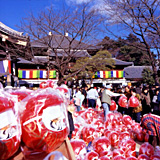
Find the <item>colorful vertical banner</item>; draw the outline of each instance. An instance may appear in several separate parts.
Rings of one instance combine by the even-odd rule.
[[[30,78],[33,78],[33,70],[30,70],[29,75]]]
[[[111,78],[111,71],[108,71],[108,78]]]
[[[40,78],[40,70],[37,70],[37,78]]]
[[[18,70],[18,77],[21,78],[22,78],[22,70]]]
[[[119,71],[120,73],[119,72],[120,78],[123,78],[123,71]]]
[[[54,70],[50,70],[49,73],[49,78],[56,78],[56,71]]]
[[[97,71],[97,78],[100,78],[100,71]]]
[[[116,78],[116,71],[113,71],[113,78]]]
[[[97,73],[96,71],[95,76],[95,78],[98,78]]]
[[[33,70],[33,77],[31,78],[38,78],[37,71],[38,70]]]
[[[103,71],[103,78],[105,78],[105,71]]]
[[[47,75],[47,71],[43,71],[43,78],[48,78]]]
[[[43,78],[43,71],[40,70],[40,74],[39,78]]]
[[[109,78],[108,73],[108,71],[105,71],[105,78]]]
[[[124,77],[123,73],[125,72],[123,71],[117,71],[117,78],[123,78]]]
[[[100,71],[100,78],[103,78],[104,77],[103,72],[104,71]]]
[[[30,71],[26,70],[26,78],[30,78]]]

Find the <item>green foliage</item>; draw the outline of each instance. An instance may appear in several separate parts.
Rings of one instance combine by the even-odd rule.
[[[113,68],[114,68],[115,61],[111,58],[111,54],[106,50],[101,51],[97,52],[97,54],[91,57],[82,58],[78,59],[74,65],[71,70],[71,72],[76,72],[77,70],[77,76],[80,78],[91,78],[97,70],[98,71],[103,70],[107,70],[109,66]]]
[[[134,65],[141,66],[148,66],[150,65],[150,61],[149,57],[146,52],[142,51],[144,50],[139,49],[136,47],[134,47],[140,45],[136,42],[135,42],[133,43],[131,44],[133,45],[128,44],[130,45],[125,45],[120,48],[119,55],[116,57],[119,58],[124,61],[127,61],[134,62]]]
[[[147,68],[144,68],[143,72],[142,70],[143,83],[150,85],[153,85],[155,82],[153,75],[153,71],[148,67],[146,67]]]
[[[122,39],[120,36],[117,40],[113,40],[106,36],[102,41],[99,45],[102,45],[104,50],[105,49],[108,50],[112,55],[112,57],[116,57],[116,58],[124,61],[133,62],[135,66],[136,65],[145,66],[149,66],[151,62],[144,46],[136,36],[130,33],[126,39]]]

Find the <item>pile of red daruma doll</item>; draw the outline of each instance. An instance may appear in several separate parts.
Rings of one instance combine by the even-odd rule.
[[[67,113],[67,107],[69,103],[69,92],[67,86],[56,86],[53,81],[48,81],[40,84],[40,88],[35,91],[22,88],[14,90],[10,90],[6,91],[1,88],[0,91],[0,159],[5,160],[14,156],[20,147],[26,160],[38,159],[42,159],[42,155],[44,157],[61,145],[67,137],[69,133],[69,127]],[[130,116],[124,115],[123,117],[120,113],[116,112],[115,102],[111,109],[114,113],[109,113],[105,122],[104,121],[103,111],[96,111],[91,108],[85,109],[79,112],[74,112],[73,115],[75,130],[72,135],[71,144],[75,153],[77,160],[106,160],[110,159],[115,160],[119,160],[123,159],[132,160],[137,159],[142,160],[149,160],[147,159],[155,160],[160,159],[160,147],[153,148],[148,142],[148,134],[143,134],[140,124],[133,121]],[[121,106],[125,107],[129,104],[130,107],[134,107],[135,104],[138,105],[137,101],[126,102],[126,97],[121,97],[120,100]],[[136,145],[136,141],[144,142],[136,154]],[[133,96],[132,100],[136,100]]]
[[[73,114],[75,129],[72,135],[71,144],[75,153],[77,160],[156,160],[160,159],[160,147],[158,146],[154,147],[148,143],[149,136],[147,133],[143,133],[142,129],[139,123],[137,123],[133,120],[132,120],[130,116],[126,115],[122,116],[122,114],[118,112],[111,112],[107,115],[107,119],[104,123],[104,118],[103,111],[96,111],[92,108],[88,108],[88,109],[80,111]],[[140,141],[142,144],[138,150],[138,152],[136,148],[136,141]]]

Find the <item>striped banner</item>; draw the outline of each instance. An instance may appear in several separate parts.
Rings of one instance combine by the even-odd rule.
[[[7,72],[11,73],[11,61],[9,60],[2,60],[4,61],[0,61],[0,73],[7,73]]]
[[[94,74],[92,78],[121,78],[125,77],[125,72],[122,70],[115,70],[111,71],[98,71]]]
[[[25,79],[34,78],[32,79],[41,78],[45,78],[45,80],[48,76],[46,75],[48,75],[46,70],[28,70],[18,69],[18,77],[21,78]],[[56,71],[54,70],[50,70],[49,74],[49,78],[56,78]]]

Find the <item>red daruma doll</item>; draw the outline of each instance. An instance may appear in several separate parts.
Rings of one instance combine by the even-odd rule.
[[[5,160],[9,158],[15,154],[19,148],[20,143],[21,139],[21,131],[20,122],[18,114],[18,109],[16,103],[16,102],[11,95],[7,94],[9,93],[0,92],[0,158],[1,160]]]
[[[61,145],[68,135],[69,131],[69,125],[67,115],[66,107],[65,105],[63,96],[59,93],[59,91],[51,89],[52,88],[47,88],[36,92],[34,96],[32,95],[27,101],[25,107],[25,109],[22,116],[22,140],[27,148],[31,150],[34,153],[39,152],[43,152],[48,153],[54,150]],[[24,151],[25,153],[25,148]]]
[[[127,97],[123,95],[122,97],[121,95],[118,101],[119,106],[122,107],[127,108],[128,106],[127,101]]]
[[[129,99],[128,104],[129,107],[138,107],[139,106],[139,102],[138,98],[132,95]]]
[[[117,106],[115,101],[113,100],[111,100],[110,111],[114,111],[117,110]]]

